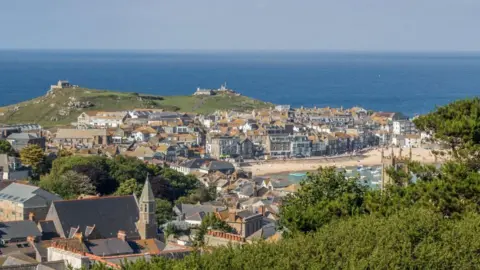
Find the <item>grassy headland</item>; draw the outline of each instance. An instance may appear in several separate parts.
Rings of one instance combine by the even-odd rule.
[[[174,111],[198,113],[210,113],[218,110],[229,109],[241,111],[247,111],[258,108],[264,108],[272,106],[272,104],[247,97],[224,94],[212,96],[161,96],[142,94],[130,92],[118,92],[106,90],[99,90],[83,88],[66,88],[50,91],[45,95],[34,99],[0,108],[0,123],[8,124],[25,123],[37,123],[44,126],[67,125],[75,121],[80,113],[84,111],[114,111],[131,110],[137,108],[148,108],[163,109],[167,111]]]

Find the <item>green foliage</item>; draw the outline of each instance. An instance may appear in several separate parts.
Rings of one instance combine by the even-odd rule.
[[[335,221],[322,227],[315,233],[301,234],[283,240],[277,243],[260,242],[239,247],[231,246],[214,249],[212,252],[202,254],[194,253],[182,260],[166,260],[154,261],[150,263],[141,262],[125,265],[125,269],[312,269],[475,269],[480,263],[478,252],[480,248],[480,216],[476,214],[467,214],[462,220],[445,220],[442,216],[427,210],[416,209],[403,211],[389,217],[379,217],[368,215]]]
[[[42,185],[48,190],[61,194],[68,194],[68,192],[58,191],[64,189],[59,187],[57,183],[66,172],[73,171],[90,179],[90,183],[95,187],[97,193],[104,195],[112,194],[121,195],[130,195],[135,193],[139,196],[145,180],[148,174],[150,174],[150,180],[155,196],[172,202],[185,195],[193,200],[204,201],[210,199],[208,191],[201,190],[199,181],[192,175],[186,176],[178,172],[168,168],[163,168],[153,165],[147,165],[140,160],[132,157],[117,156],[112,159],[101,156],[67,156],[56,158],[53,162],[51,170],[49,175],[42,178]]]
[[[107,163],[109,167],[110,176],[115,179],[120,183],[133,178],[137,180],[137,182],[142,183],[146,178],[147,174],[153,174],[149,169],[145,163],[138,159],[133,157],[126,157],[121,155],[117,155],[112,159],[108,159]]]
[[[34,174],[39,174],[43,172],[42,169],[45,161],[45,157],[43,149],[39,146],[35,144],[30,144],[23,148],[20,152],[20,158],[23,165],[29,166],[31,167]]]
[[[367,187],[360,184],[357,178],[347,178],[343,172],[337,172],[333,166],[328,168],[320,168],[316,173],[308,174],[307,178],[301,183],[301,188],[297,194],[289,196],[285,199],[281,209],[281,218],[280,223],[291,232],[307,232],[314,231],[333,220],[338,218],[364,213],[363,202]]]
[[[439,107],[434,111],[426,115],[420,117],[414,120],[415,124],[420,130],[433,133],[434,139],[438,142],[446,143],[449,147],[454,157],[462,161],[476,169],[480,169],[480,98],[473,98],[454,102],[445,106]]]
[[[213,213],[208,213],[202,220],[202,222],[197,231],[193,242],[195,247],[204,247],[205,243],[205,236],[207,232],[209,229],[221,231],[229,233],[234,233],[235,231],[229,224],[224,221],[217,218],[217,216]]]
[[[2,139],[1,141],[0,139],[0,154],[14,155],[15,154],[15,150],[12,148],[11,144],[7,141]]]
[[[74,171],[68,171],[58,177],[48,176],[42,177],[39,183],[40,187],[55,193],[59,195],[65,199],[72,199],[76,198],[80,195],[96,195],[96,190],[88,177],[82,174],[78,173]]]
[[[160,225],[165,223],[171,220],[173,216],[172,204],[170,201],[163,199],[158,199],[158,198],[155,200],[156,204],[156,213],[157,223]]]
[[[169,223],[165,228],[163,231],[164,233],[165,242],[167,242],[169,237],[173,235],[173,236],[177,234],[178,232],[177,228],[176,227],[173,223]]]
[[[70,150],[64,149],[60,149],[57,154],[58,157],[65,157],[72,156],[73,154]]]
[[[88,177],[93,185],[94,185],[98,194],[111,194],[117,189],[118,184],[115,178],[111,177],[110,173],[110,167],[106,157],[98,156],[64,156],[53,161],[50,173],[50,177],[54,178],[58,178],[66,172],[72,170]]]
[[[137,197],[140,196],[142,189],[142,185],[139,184],[136,179],[132,178],[121,183],[115,193],[115,195],[123,196],[124,195],[130,195],[135,194]]]
[[[175,202],[177,204],[183,203],[188,204],[194,204],[215,200],[216,196],[216,189],[215,187],[211,188],[207,188],[203,186],[201,186],[189,192],[188,196],[183,196],[177,199]]]

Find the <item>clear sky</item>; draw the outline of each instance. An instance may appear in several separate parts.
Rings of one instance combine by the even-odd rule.
[[[0,0],[0,48],[20,49],[122,49],[179,50],[323,50],[346,51],[352,50],[365,51],[480,51],[480,0],[4,0]]]

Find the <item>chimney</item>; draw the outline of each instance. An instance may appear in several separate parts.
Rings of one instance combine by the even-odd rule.
[[[260,206],[258,211],[259,211],[260,214],[262,214],[262,216],[265,216],[266,212],[265,207],[263,204],[262,206]]]
[[[29,212],[29,220],[31,221],[35,221],[35,214],[33,212]]]
[[[122,230],[119,230],[117,234],[117,238],[125,242],[127,240],[126,236],[126,232]]]
[[[83,236],[82,232],[78,232],[74,234],[74,238],[78,239],[80,242],[83,242]]]
[[[36,239],[35,236],[28,236],[27,238],[27,242],[32,243],[34,243]]]

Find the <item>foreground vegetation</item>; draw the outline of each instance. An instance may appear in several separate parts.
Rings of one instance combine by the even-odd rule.
[[[434,141],[449,144],[453,159],[439,168],[413,163],[409,164],[409,173],[399,170],[390,170],[394,183],[383,191],[371,191],[357,181],[346,181],[343,172],[337,173],[334,168],[325,168],[308,176],[297,195],[288,197],[281,209],[280,225],[283,229],[285,238],[276,243],[259,242],[251,245],[223,247],[204,254],[196,252],[181,260],[170,260],[163,258],[156,258],[149,262],[142,261],[124,264],[123,269],[409,269],[476,269],[480,263],[480,180],[478,152],[480,144],[480,99],[460,101],[438,109],[432,113],[415,120],[420,130],[435,131]],[[414,173],[418,178],[416,182],[411,181]],[[95,269],[103,269],[98,264]]]
[[[20,103],[0,108],[0,123],[16,124],[19,123],[37,123],[44,126],[67,125],[75,121],[80,113],[84,111],[114,111],[131,110],[137,108],[148,108],[163,109],[169,111],[174,111],[198,113],[211,113],[217,110],[228,109],[243,111],[249,111],[253,109],[270,107],[273,104],[242,96],[226,95],[208,96],[160,96],[123,92],[119,92],[81,88],[68,88],[66,89],[58,89],[44,96]]]

